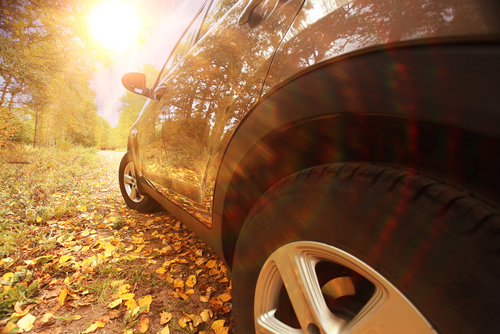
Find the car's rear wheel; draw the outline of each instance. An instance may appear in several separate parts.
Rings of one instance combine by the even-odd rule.
[[[320,166],[294,174],[270,189],[255,205],[242,228],[236,249],[233,268],[233,301],[237,333],[406,333],[485,333],[499,331],[500,293],[500,267],[498,261],[500,219],[494,203],[487,204],[465,192],[426,176],[385,166],[349,163]]]
[[[135,169],[135,165],[133,159],[132,152],[128,151],[122,158],[119,168],[119,184],[122,195],[126,203],[130,208],[143,213],[158,210],[160,207],[159,203],[146,194],[142,194],[139,192],[137,175]]]

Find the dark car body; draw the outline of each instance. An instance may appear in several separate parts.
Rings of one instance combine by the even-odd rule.
[[[141,193],[153,198],[201,237],[231,266],[240,230],[250,210],[267,190],[284,178],[311,167],[340,162],[374,162],[422,171],[486,195],[486,201],[494,202],[500,191],[500,91],[500,9],[497,1],[458,0],[318,0],[258,1],[215,0],[208,2],[179,45],[166,69],[160,75],[136,123],[132,126],[127,149],[132,152]],[[448,328],[437,320],[439,330]],[[161,93],[154,98],[154,91],[162,88]]]

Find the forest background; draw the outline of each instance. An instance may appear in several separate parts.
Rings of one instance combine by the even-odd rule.
[[[0,149],[13,147],[19,144],[27,144],[36,147],[53,147],[61,149],[68,149],[75,146],[92,147],[105,150],[125,149],[128,130],[137,117],[144,102],[144,98],[127,92],[120,99],[122,105],[117,111],[120,115],[119,122],[113,129],[107,120],[97,115],[98,108],[95,102],[95,93],[91,88],[90,83],[94,76],[112,65],[111,50],[104,48],[92,37],[87,19],[97,0],[24,0],[8,2],[2,1],[0,8]],[[145,64],[143,69],[137,69],[147,74],[148,81],[152,81],[157,72],[154,66]]]

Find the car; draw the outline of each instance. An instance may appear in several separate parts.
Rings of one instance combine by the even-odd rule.
[[[500,153],[500,5],[494,0],[209,0],[202,6],[170,55],[152,87],[147,87],[144,73],[126,73],[121,80],[126,89],[145,97],[145,105],[130,131],[127,149],[119,168],[119,184],[127,206],[144,213],[163,207],[200,236],[231,268],[235,333],[420,333],[500,333]]]

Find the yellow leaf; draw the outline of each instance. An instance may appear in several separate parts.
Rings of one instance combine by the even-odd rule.
[[[131,284],[125,284],[121,285],[117,293],[119,295],[125,294],[129,293],[130,285]],[[118,284],[122,282],[124,281],[117,281],[115,282],[119,282]]]
[[[185,328],[187,325],[183,319],[182,317],[181,319],[179,319],[178,323],[180,327]]]
[[[218,280],[218,282],[223,283],[227,283],[228,281],[229,280],[225,277],[223,277],[223,278]]]
[[[112,309],[113,308],[121,304],[122,303],[122,299],[120,298],[108,304],[108,308]]]
[[[81,234],[81,236],[85,237],[86,236],[90,235],[90,231],[88,230],[84,230]]]
[[[209,276],[212,276],[220,274],[220,271],[216,269],[211,269],[209,272]]]
[[[225,320],[216,320],[216,322],[215,320],[211,326],[212,327],[210,328],[215,330],[216,328],[223,327],[225,322]]]
[[[71,317],[71,320],[79,320],[83,317],[80,315],[75,315]]]
[[[101,328],[105,326],[106,322],[102,321],[96,321],[97,328],[98,327],[100,327]]]
[[[158,268],[155,272],[161,275],[165,273],[166,271],[166,269],[162,267]]]
[[[160,334],[170,334],[170,331],[168,325],[159,332],[157,333]]]
[[[88,208],[84,205],[82,206],[81,207],[81,211],[86,211],[87,209]]]
[[[28,331],[32,329],[34,321],[36,320],[36,317],[32,315],[29,313],[26,314],[26,315],[17,322],[17,326],[22,329],[26,331]]]
[[[207,296],[201,295],[200,294],[199,299],[201,302],[204,302],[208,303],[209,302],[209,298]]]
[[[96,331],[98,327],[96,323],[94,323],[90,325],[83,333],[90,333]]]
[[[228,334],[229,328],[230,327],[219,327],[215,329],[215,334]]]
[[[147,305],[146,309],[141,313],[148,313],[150,309],[150,305],[152,302],[152,296],[150,295],[146,295],[138,300],[138,303],[139,307],[143,307],[141,306]]]
[[[149,328],[149,319],[145,317],[144,317],[139,321],[138,325],[138,329],[140,333],[145,333]]]
[[[206,267],[210,269],[214,267],[216,263],[216,261],[215,260],[211,260],[207,262]]]
[[[14,328],[17,332],[18,327],[13,323],[9,322],[4,327],[0,329],[0,333],[3,334],[11,333],[15,333]]]
[[[120,298],[123,300],[129,300],[134,298],[135,294],[133,293],[128,293],[120,295]]]
[[[125,302],[125,304],[127,308],[127,310],[131,310],[136,308],[137,306],[137,304],[135,300],[134,299],[130,299]]]
[[[61,306],[65,305],[64,304],[65,299],[68,293],[68,290],[65,288],[60,294],[58,298],[59,304]]]
[[[212,310],[208,309],[205,309],[201,312],[200,317],[202,318],[203,322],[207,322],[208,321],[213,317],[213,313]]]
[[[171,320],[172,316],[172,314],[168,312],[162,312],[160,316],[161,316],[160,323],[162,325],[167,323]]]
[[[227,293],[225,293],[223,294],[218,296],[218,299],[224,302],[226,302],[230,300],[231,300],[232,296]]]
[[[183,288],[184,286],[184,281],[182,279],[178,278],[174,280],[174,288]]]
[[[37,219],[36,217],[36,222],[41,222],[42,220],[42,218],[38,217]]]
[[[192,295],[193,293],[194,295],[194,289],[190,289],[186,291],[185,290],[185,294],[188,296]]]
[[[59,260],[59,264],[63,265],[72,257],[69,255],[63,255]]]
[[[190,275],[186,281],[186,285],[190,287],[194,287],[194,286],[196,283],[196,276],[194,275]]]

